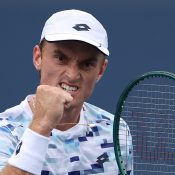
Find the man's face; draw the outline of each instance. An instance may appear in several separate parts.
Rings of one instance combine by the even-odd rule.
[[[93,90],[96,83],[102,76],[104,72],[107,65],[107,61],[104,56],[100,51],[94,47],[86,43],[78,41],[71,41],[49,42],[45,41],[42,52],[38,46],[35,46],[34,51],[34,64],[36,68],[40,73],[41,78],[40,80],[40,84],[55,86],[60,88],[70,93],[73,98],[71,105],[73,107],[81,106],[86,99],[91,95]]]

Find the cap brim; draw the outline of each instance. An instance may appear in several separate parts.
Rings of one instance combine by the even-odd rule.
[[[96,47],[97,48],[106,55],[109,56],[109,52],[108,49],[107,49],[99,43],[94,42],[94,41],[84,37],[78,36],[80,35],[65,34],[55,34],[53,35],[45,35],[45,39],[48,41],[58,41],[69,40],[73,40],[82,41],[92,45]]]

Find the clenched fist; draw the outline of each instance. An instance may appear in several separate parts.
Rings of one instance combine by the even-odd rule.
[[[32,121],[29,127],[36,132],[37,132],[42,135],[47,136],[49,136],[52,129],[56,127],[59,123],[62,118],[64,111],[64,109],[69,107],[69,103],[73,100],[72,96],[67,92],[60,88],[47,85],[39,85],[36,92],[36,96],[34,101],[35,107]]]

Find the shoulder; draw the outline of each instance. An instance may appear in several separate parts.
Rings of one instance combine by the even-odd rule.
[[[85,104],[84,102],[84,105],[89,114],[90,114],[98,118],[101,118],[102,119],[111,121],[113,124],[114,120],[114,116],[115,118],[114,114],[111,113],[103,109],[91,104],[86,102]],[[121,117],[120,122],[120,127],[123,127],[129,129],[127,124]]]
[[[27,101],[27,98],[20,103],[20,104],[13,107],[7,109],[3,112],[0,113],[0,126],[3,126],[9,124],[9,125],[11,124],[16,125],[20,125],[28,123],[31,119],[32,115]]]
[[[100,119],[101,118],[106,120],[110,120],[113,121],[114,119],[114,115],[111,113],[101,108],[86,102],[85,101],[84,105],[86,112],[87,110],[89,114],[95,117]]]
[[[0,141],[1,143],[3,139],[5,144],[5,142],[10,142],[10,140],[13,140],[14,143],[18,143],[16,142],[19,141],[24,131],[28,126],[31,120],[32,116],[27,100],[27,98],[20,103],[20,104],[10,108],[0,113],[0,137],[1,137]]]

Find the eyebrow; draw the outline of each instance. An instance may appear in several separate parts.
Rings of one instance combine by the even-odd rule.
[[[98,58],[94,56],[91,56],[83,60],[86,61],[90,61],[97,62]]]
[[[60,54],[66,57],[68,57],[68,55],[67,55],[63,52],[58,49],[54,49],[53,53],[56,54]]]
[[[89,56],[84,58],[83,60],[79,60],[81,62],[86,61],[90,61],[97,62],[98,58],[97,55],[89,55]],[[73,59],[75,57],[71,57],[66,54],[62,51],[57,48],[55,50],[54,48],[54,52],[53,50],[54,54],[60,54],[60,56],[70,59]],[[77,58],[79,59],[79,57]]]

